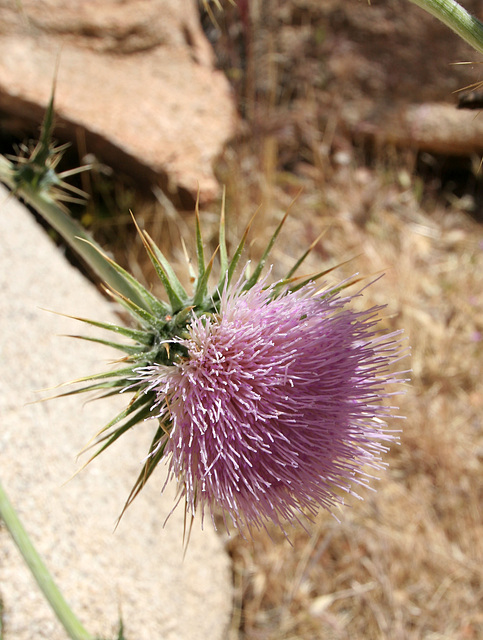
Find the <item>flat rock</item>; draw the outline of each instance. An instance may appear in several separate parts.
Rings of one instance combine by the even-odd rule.
[[[24,0],[20,3],[0,0],[0,110],[4,112],[3,128],[19,128],[26,120],[37,126],[48,103],[57,69],[56,93],[57,137],[76,141],[113,167],[159,183],[170,192],[195,198],[199,185],[201,201],[212,199],[220,188],[213,174],[213,162],[234,130],[235,111],[229,85],[224,75],[214,69],[214,55],[200,27],[196,0],[103,0],[85,0],[78,2]]]
[[[46,310],[110,321],[115,318],[110,304],[70,265],[22,205],[0,188],[0,243],[2,307],[0,318],[0,471],[1,481],[34,543],[71,606],[91,634],[114,639],[120,612],[124,621],[126,640],[220,640],[225,637],[231,609],[231,577],[229,561],[220,539],[208,523],[203,532],[195,520],[187,553],[183,561],[183,508],[181,504],[163,525],[174,504],[174,487],[169,486],[161,496],[165,470],[156,473],[114,530],[115,524],[144,457],[155,426],[148,421],[119,440],[116,445],[72,478],[85,459],[75,460],[78,453],[90,439],[125,403],[127,398],[115,398],[86,403],[85,398],[75,397],[38,402],[40,390],[104,369],[113,356],[113,351],[64,336],[83,332],[79,323]],[[5,640],[65,640],[66,634],[46,604],[5,528],[0,528],[0,586]]]

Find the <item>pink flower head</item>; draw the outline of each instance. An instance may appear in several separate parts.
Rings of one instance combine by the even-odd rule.
[[[377,337],[375,327],[380,307],[359,313],[346,307],[351,298],[342,298],[330,291],[321,293],[311,284],[277,297],[263,280],[244,292],[237,286],[222,295],[218,314],[193,315],[185,336],[178,341],[187,353],[173,366],[152,366],[138,372],[156,394],[156,402],[169,417],[171,429],[162,442],[164,453],[170,455],[170,472],[180,481],[189,511],[194,513],[198,507],[213,514],[219,506],[237,527],[264,526],[269,519],[280,525],[285,520],[316,513],[319,507],[329,508],[342,500],[341,492],[351,492],[353,483],[368,484],[367,467],[381,468],[380,455],[396,437],[386,429],[385,420],[395,409],[383,404],[387,383],[401,381],[388,370],[400,353],[396,333]]]

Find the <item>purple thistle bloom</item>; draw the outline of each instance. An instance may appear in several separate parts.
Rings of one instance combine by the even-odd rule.
[[[213,514],[217,506],[230,516],[236,527],[264,526],[268,520],[283,526],[281,521],[315,514],[320,506],[330,509],[335,503],[343,503],[342,492],[352,493],[352,484],[368,484],[367,467],[377,469],[383,465],[380,456],[397,437],[386,429],[385,419],[393,414],[394,408],[383,404],[383,398],[393,395],[386,390],[387,383],[401,382],[401,375],[390,373],[390,366],[401,354],[397,334],[375,335],[379,306],[359,313],[345,307],[351,299],[330,291],[321,292],[312,284],[274,298],[273,289],[263,281],[244,292],[239,284],[222,295],[219,314],[193,315],[186,335],[178,340],[188,354],[172,366],[155,365],[137,370],[138,382],[147,382],[146,391],[155,391],[161,421],[172,426],[159,445],[170,458],[170,472],[179,480],[189,512],[208,509]]]

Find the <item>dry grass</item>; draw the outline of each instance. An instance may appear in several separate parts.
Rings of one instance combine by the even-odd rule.
[[[255,532],[249,542],[235,534],[225,542],[232,557],[235,592],[234,612],[228,640],[476,640],[483,637],[483,230],[455,199],[451,208],[439,197],[421,199],[422,183],[413,170],[414,158],[403,158],[385,148],[370,170],[352,148],[337,159],[333,149],[343,150],[328,112],[324,131],[318,125],[316,98],[307,94],[300,123],[294,122],[294,105],[274,104],[273,95],[286,95],[280,76],[263,63],[263,50],[275,55],[268,21],[257,33],[257,16],[253,16],[254,30],[249,43],[244,96],[237,90],[256,141],[230,148],[220,166],[220,180],[227,185],[229,221],[237,234],[258,206],[262,205],[253,248],[254,253],[302,187],[282,238],[274,252],[275,277],[322,231],[326,231],[305,269],[310,272],[354,258],[329,275],[332,283],[358,272],[369,277],[384,273],[354,304],[387,304],[382,324],[388,330],[403,328],[411,347],[411,381],[399,404],[404,421],[395,421],[394,428],[402,428],[400,443],[386,457],[389,467],[376,484],[377,492],[363,491],[363,501],[354,500],[335,515],[320,513],[310,535],[296,527],[290,534],[292,546],[277,529]],[[283,132],[290,126],[301,127],[302,146],[292,154],[298,161],[289,174],[279,169],[287,144]],[[265,81],[255,76],[263,68],[271,91],[260,90],[258,102],[248,103]],[[274,135],[267,123],[276,121]],[[253,11],[266,5],[253,2]]]
[[[244,173],[247,158],[230,172],[238,177],[230,197],[237,219],[246,219],[255,206],[247,201],[247,194],[270,201],[258,233],[268,232],[301,185],[305,189],[292,208],[292,214],[275,258],[279,266],[291,261],[323,228],[327,230],[311,259],[310,271],[355,257],[330,276],[334,282],[357,271],[366,275],[385,273],[355,304],[388,304],[383,323],[388,329],[403,328],[411,345],[412,380],[400,404],[405,421],[393,425],[402,429],[400,445],[387,456],[389,467],[377,484],[376,494],[365,490],[363,498],[337,513],[340,522],[323,512],[314,524],[311,536],[296,527],[291,534],[292,547],[278,530],[257,532],[249,543],[237,535],[226,542],[233,559],[236,604],[230,638],[259,640],[292,639],[466,639],[483,637],[483,520],[482,516],[483,400],[483,338],[483,228],[461,211],[435,206],[425,211],[416,200],[416,190],[405,169],[384,169],[382,162],[375,172],[354,164],[334,170],[325,165],[324,179],[277,175],[271,189],[266,183],[267,173],[254,166]]]
[[[256,257],[266,238],[301,189],[282,237],[273,254],[274,276],[278,276],[322,230],[326,231],[306,266],[308,273],[354,258],[329,275],[330,284],[358,272],[371,278],[385,272],[354,304],[387,304],[382,326],[389,330],[403,328],[411,346],[412,377],[405,396],[400,398],[400,412],[406,420],[395,422],[394,428],[402,428],[400,443],[386,457],[389,467],[377,483],[377,492],[363,491],[363,501],[354,500],[336,514],[339,520],[321,512],[310,535],[298,527],[290,531],[291,545],[278,529],[256,532],[248,542],[236,534],[225,541],[232,558],[235,594],[232,624],[227,636],[231,640],[476,640],[483,637],[483,359],[483,228],[454,203],[451,208],[436,200],[420,201],[421,186],[408,164],[386,153],[371,171],[352,154],[348,160],[335,165],[323,151],[331,148],[330,130],[314,141],[311,158],[287,174],[277,168],[277,140],[266,131],[251,148],[249,143],[229,148],[219,166],[220,180],[226,185],[229,238],[234,242],[258,206],[262,206],[253,230],[251,252]],[[185,265],[178,234],[191,238],[192,216],[176,213],[168,206],[136,212],[175,264]],[[202,211],[207,246],[215,248],[219,207],[216,203],[210,211]],[[127,245],[131,267],[137,277],[143,270],[141,247],[133,237]]]
[[[291,205],[291,215],[273,254],[274,277],[281,275],[306,246],[325,230],[306,267],[308,273],[352,259],[327,277],[331,284],[358,272],[369,277],[384,273],[355,305],[387,304],[382,326],[389,330],[403,328],[411,346],[412,377],[405,396],[400,398],[400,412],[406,419],[393,425],[402,429],[400,444],[386,457],[389,467],[376,484],[377,492],[363,491],[363,501],[354,500],[337,514],[338,522],[329,514],[321,512],[310,535],[298,527],[290,531],[291,545],[277,529],[255,532],[250,542],[235,534],[225,542],[232,559],[235,592],[233,617],[227,640],[476,640],[483,637],[483,419],[483,228],[463,211],[431,200],[419,203],[420,184],[407,163],[381,157],[372,171],[353,158],[349,165],[335,166],[322,156],[315,165],[301,165],[296,173],[287,174],[276,169],[276,140],[268,138],[255,151],[247,145],[230,148],[219,166],[220,180],[226,184],[229,239],[234,243],[259,205],[249,250],[255,258],[275,225]],[[178,237],[192,238],[193,216],[172,211],[168,206],[136,211],[181,272],[187,264]],[[207,247],[216,248],[219,202],[202,214]],[[136,275],[146,272],[142,248],[133,235],[129,245],[129,262]]]
[[[355,305],[387,304],[381,325],[389,330],[403,328],[411,346],[412,379],[399,404],[405,421],[395,421],[393,427],[402,429],[400,442],[386,458],[388,468],[376,483],[377,492],[362,491],[363,502],[353,499],[333,517],[321,512],[309,534],[300,528],[289,529],[291,545],[278,529],[256,532],[249,542],[235,533],[225,541],[233,562],[235,597],[229,640],[413,640],[471,640],[483,637],[483,549],[482,484],[483,438],[483,228],[463,211],[428,201],[423,208],[418,200],[419,184],[401,164],[381,160],[373,171],[356,162],[335,169],[326,159],[316,172],[287,175],[267,166],[263,145],[259,155],[244,147],[228,150],[219,174],[227,186],[227,216],[233,242],[258,206],[262,205],[252,233],[251,253],[256,256],[270,232],[301,189],[273,258],[277,277],[323,229],[325,233],[306,266],[308,273],[353,258],[329,275],[331,284],[357,272],[371,279],[382,272],[386,275],[369,287]],[[186,263],[177,239],[180,227],[189,233],[193,217],[159,210],[155,218],[159,240],[180,268]],[[216,247],[217,205],[202,214],[209,247]]]

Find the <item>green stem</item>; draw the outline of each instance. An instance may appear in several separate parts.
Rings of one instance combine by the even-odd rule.
[[[483,23],[469,13],[458,3],[454,0],[409,0],[437,18],[455,32],[463,39],[481,53],[483,53]]]
[[[0,482],[0,516],[20,551],[42,592],[69,636],[73,640],[94,640],[93,636],[88,633],[74,614],[66,602],[41,558],[35,549],[20,521]]]
[[[0,155],[0,181],[5,183],[13,192],[36,210],[60,235],[86,263],[102,281],[117,292],[135,302],[144,309],[145,303],[134,288],[130,287],[128,282],[121,276],[103,256],[104,252],[91,236],[82,226],[60,207],[47,195],[27,184],[18,186],[13,178],[15,167],[5,157]]]

